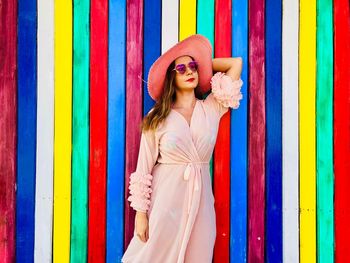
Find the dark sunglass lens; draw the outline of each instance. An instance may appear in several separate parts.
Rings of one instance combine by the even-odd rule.
[[[186,66],[184,64],[180,64],[176,66],[176,69],[179,73],[183,74],[186,70]]]
[[[189,66],[192,71],[193,71],[197,70],[198,66],[197,62],[195,61],[191,61],[193,62],[189,62]]]

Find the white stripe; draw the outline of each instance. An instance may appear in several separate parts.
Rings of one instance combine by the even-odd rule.
[[[38,48],[38,76],[37,99],[37,132],[36,187],[35,210],[35,235],[34,258],[34,262],[52,262],[52,231],[53,209],[53,147],[54,125],[54,4],[53,0],[38,0],[38,29],[37,34]]]
[[[288,263],[294,263],[299,262],[299,206],[298,191],[299,187],[298,151],[298,132],[299,128],[298,115],[298,57],[299,5],[298,0],[283,0],[283,16],[282,53],[283,95],[283,114],[282,118],[283,128],[283,262]]]
[[[162,50],[162,54],[166,52],[167,50],[178,42],[178,33],[179,17],[178,19],[179,12],[179,8],[178,1],[174,1],[162,0]]]

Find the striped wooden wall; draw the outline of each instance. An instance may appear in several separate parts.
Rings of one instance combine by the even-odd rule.
[[[212,42],[214,57],[242,56],[244,64],[241,78],[245,84],[242,88],[243,98],[240,107],[225,114],[221,120],[217,142],[210,164],[217,220],[217,236],[213,262],[350,262],[350,226],[350,206],[347,200],[350,183],[350,5],[348,0],[239,0],[181,0],[177,1],[157,0],[0,0],[0,257],[3,262],[119,262],[133,234],[135,212],[129,206],[127,188],[130,174],[136,167],[140,134],[138,126],[144,114],[150,110],[154,102],[147,93],[147,74],[152,63],[172,45],[193,34],[202,34]]]

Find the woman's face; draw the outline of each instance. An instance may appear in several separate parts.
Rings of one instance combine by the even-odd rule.
[[[180,56],[182,57],[178,57],[175,61],[175,67],[179,64],[185,64],[186,66],[186,70],[184,74],[180,74],[179,72],[176,72],[175,79],[175,83],[177,87],[177,88],[184,89],[193,89],[197,87],[199,79],[198,72],[199,71],[194,72],[188,67],[188,63],[192,61],[192,58],[189,56]],[[193,79],[192,81],[188,81],[189,79]]]

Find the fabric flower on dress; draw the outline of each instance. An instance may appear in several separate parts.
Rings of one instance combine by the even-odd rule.
[[[235,80],[231,80],[233,79],[229,76],[225,75],[226,74],[222,72],[218,72],[213,75],[213,76],[210,81],[213,95],[216,100],[221,104],[226,107],[230,107],[236,109],[238,108],[240,104],[239,102],[243,97],[242,93],[240,91],[243,84],[243,82],[241,79]]]
[[[140,211],[146,212],[149,208],[149,206],[151,202],[149,199],[152,192],[151,186],[152,184],[152,180],[153,176],[150,174],[142,174],[136,171],[130,175],[130,180],[129,185],[130,195],[128,199],[127,200],[131,202],[130,206],[134,208],[135,210]]]

